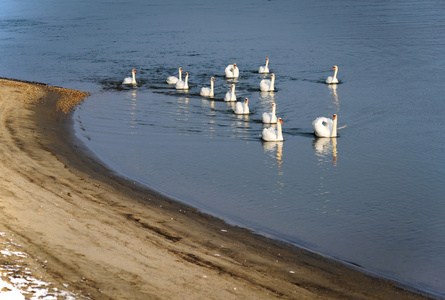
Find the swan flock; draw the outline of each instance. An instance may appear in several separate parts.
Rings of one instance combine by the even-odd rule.
[[[272,127],[264,128],[261,135],[261,139],[265,141],[271,141],[276,142],[283,141],[282,128],[282,119],[276,116],[276,103],[271,103],[272,112],[264,112],[262,115],[262,124],[276,124],[276,128]],[[338,118],[335,113],[332,119],[321,117],[316,118],[312,123],[314,134],[318,137],[328,137],[330,138],[337,137],[337,128]],[[167,77],[166,82],[170,85],[175,85],[176,90],[189,90],[188,80],[189,75],[186,71],[184,81],[182,79],[182,67],[178,67],[178,77],[172,76]],[[260,92],[271,92],[275,91],[275,74],[271,73],[270,79],[264,79],[260,81]],[[233,112],[238,115],[246,115],[250,114],[247,96],[244,101],[236,102]],[[210,87],[202,87],[199,94],[203,97],[214,98],[214,87],[215,77],[210,77]],[[225,74],[226,78],[231,79],[239,78],[239,69],[235,63],[228,65],[225,69]],[[235,93],[235,84],[231,84],[230,91],[225,94],[224,101],[233,102],[237,100]],[[122,84],[129,85],[137,85],[136,76],[136,70],[132,68],[131,77],[124,78]],[[334,84],[339,83],[337,76],[339,67],[335,65],[332,70],[334,70],[334,76],[327,77],[325,84]],[[269,58],[266,58],[265,66],[260,66],[258,73],[265,74],[269,74]]]

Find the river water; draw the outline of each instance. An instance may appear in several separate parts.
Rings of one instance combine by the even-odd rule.
[[[441,297],[445,297],[445,127],[443,71],[445,67],[445,2],[439,0],[423,1],[405,0],[373,1],[327,0],[217,1],[101,1],[3,0],[0,5],[0,76],[41,82],[90,92],[91,96],[82,103],[73,115],[75,133],[103,162],[121,174],[199,209],[264,235],[298,245]],[[262,127],[261,116],[273,102],[277,104],[277,115],[283,119],[284,142],[261,142]],[[311,122],[319,116],[338,115],[338,138],[315,138]],[[233,104],[222,101],[232,82],[236,85],[237,100],[249,99],[250,115],[240,117],[232,112]],[[266,57],[270,58],[269,69],[276,75],[275,92],[260,92],[259,81],[270,76],[258,74],[259,65],[264,65]],[[180,65],[189,75],[189,91],[179,91],[166,83],[166,77],[176,74]],[[240,70],[240,78],[232,81],[224,77],[224,67],[235,62]],[[215,79],[215,97],[210,99],[199,96],[200,87],[209,86],[212,75]],[[340,84],[326,85],[325,81],[337,64]],[[120,84],[136,68],[137,87]]]

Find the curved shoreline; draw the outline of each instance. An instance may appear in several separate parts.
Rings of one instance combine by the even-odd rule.
[[[85,148],[74,139],[69,112],[88,95],[82,92],[48,86],[41,84],[0,79],[0,151],[1,155],[0,174],[0,232],[4,232],[30,256],[27,265],[32,267],[41,278],[52,283],[60,290],[68,290],[80,296],[95,299],[174,299],[193,298],[220,299],[224,298],[263,299],[267,298],[330,299],[358,298],[363,299],[426,299],[426,295],[409,291],[391,281],[373,277],[311,252],[252,233],[247,230],[229,225],[217,218],[212,217],[118,176],[85,153]],[[2,264],[9,262],[7,258],[2,258]]]

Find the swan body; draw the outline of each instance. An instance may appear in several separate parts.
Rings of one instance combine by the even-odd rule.
[[[339,66],[335,65],[332,70],[334,70],[334,77],[330,76],[326,79],[326,83],[329,84],[333,84],[338,83],[337,75],[338,71],[338,67]]]
[[[262,134],[262,138],[264,141],[268,141],[275,142],[283,141],[282,128],[281,124],[283,123],[281,118],[278,118],[277,124],[277,128],[276,129],[272,127],[266,128],[263,129]]]
[[[268,74],[269,72],[268,63],[269,65],[269,58],[266,58],[266,61],[265,66],[260,66],[259,69],[259,73],[262,74]]]
[[[270,80],[266,79],[261,80],[260,85],[260,90],[264,92],[273,91],[274,91],[274,88],[275,76],[272,72],[271,77],[271,79]]]
[[[272,112],[264,112],[262,115],[262,122],[266,124],[273,124],[277,123],[276,110],[276,104],[274,103],[272,103]]]
[[[130,84],[135,85],[137,84],[135,76],[136,72],[136,70],[134,69],[132,69],[132,77],[128,77],[123,80],[122,84]]]
[[[238,78],[239,76],[239,67],[238,69],[235,62],[234,64],[228,65],[225,69],[225,76],[228,78]]]
[[[210,88],[206,87],[202,87],[200,93],[201,96],[206,97],[213,97],[214,95],[214,81],[215,81],[214,77],[211,77],[211,81],[210,79],[211,84]]]
[[[231,86],[231,91],[226,93],[224,100],[227,101],[236,101],[235,89],[235,85],[233,83]]]
[[[179,67],[179,77],[171,76],[167,77],[166,83],[167,82],[169,84],[175,84],[179,81],[182,81],[182,67]]]
[[[338,119],[336,114],[334,114],[332,119],[331,119],[324,117],[319,117],[314,120],[312,124],[314,131],[315,135],[318,137],[337,137],[337,123]]]
[[[249,114],[248,99],[249,98],[245,98],[244,103],[240,102],[237,102],[234,110],[235,114]]]
[[[187,90],[189,89],[188,82],[188,73],[186,72],[185,76],[185,80],[183,81],[178,81],[176,84],[176,89],[181,90]]]

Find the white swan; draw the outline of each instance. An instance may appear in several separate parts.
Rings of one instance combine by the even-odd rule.
[[[225,69],[225,76],[228,78],[238,78],[239,76],[239,67],[238,69],[235,62],[234,64],[228,65]]]
[[[169,84],[175,84],[179,81],[182,81],[182,67],[179,67],[179,78],[178,78],[174,76],[169,76],[166,81]]]
[[[314,120],[312,124],[314,131],[315,135],[318,137],[337,137],[337,123],[338,119],[336,114],[334,114],[332,120],[328,118],[324,117],[319,117]]]
[[[264,74],[268,74],[269,72],[268,63],[269,65],[269,58],[266,58],[266,61],[265,66],[260,66],[259,69],[259,73]]]
[[[245,98],[244,103],[240,102],[237,102],[234,110],[235,114],[249,114],[248,99],[249,98]]]
[[[214,97],[214,81],[215,81],[214,77],[211,77],[210,83],[211,81],[211,86],[210,88],[206,87],[202,87],[200,93],[201,96],[206,97]]]
[[[268,124],[273,124],[277,123],[276,110],[276,104],[274,103],[271,104],[272,108],[272,112],[264,112],[262,115],[262,122]]]
[[[275,141],[273,142],[283,141],[282,129],[281,125],[283,122],[281,118],[278,118],[277,127],[276,129],[272,127],[266,128],[263,129],[262,134],[262,139],[265,141]]]
[[[233,83],[231,86],[231,91],[226,93],[224,100],[227,101],[236,101],[235,89],[235,85]]]
[[[326,83],[329,84],[333,84],[338,83],[337,75],[338,71],[338,67],[339,66],[335,65],[332,70],[334,70],[334,77],[330,76],[326,79]]]
[[[188,74],[186,71],[185,77],[185,81],[178,81],[176,84],[176,89],[181,90],[187,90],[189,89],[188,82]]]
[[[271,78],[270,80],[266,79],[261,80],[260,85],[260,87],[261,91],[265,92],[270,91],[274,91],[274,87],[275,77],[274,73],[271,74]]]
[[[136,70],[134,69],[132,69],[132,77],[128,77],[123,80],[122,84],[131,84],[135,85],[137,84],[135,76],[136,72]]]

